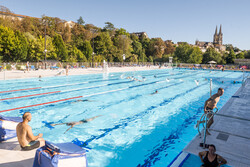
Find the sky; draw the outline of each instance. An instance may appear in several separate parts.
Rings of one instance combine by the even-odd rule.
[[[111,22],[117,28],[125,28],[129,33],[136,32],[146,32],[150,38],[155,38],[159,37],[165,40],[172,40],[174,43],[179,42],[187,42],[191,44],[194,44],[196,40],[203,41],[212,42],[216,26],[222,25],[223,40],[223,44],[230,44],[243,50],[250,50],[250,0],[122,0],[124,1],[118,0],[0,0],[0,5],[7,7],[16,14],[25,15],[39,18],[43,15],[51,17],[57,17],[69,21],[77,21],[81,15],[86,24],[93,24],[98,27],[104,27],[106,22]]]

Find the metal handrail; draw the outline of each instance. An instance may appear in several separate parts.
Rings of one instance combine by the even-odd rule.
[[[200,119],[197,123],[198,131],[200,136],[201,136],[200,127],[199,129],[200,125],[201,124],[202,124],[204,129],[204,135],[203,144],[203,148],[205,148],[206,139],[207,123],[208,122],[212,119],[215,114],[217,113],[218,109],[219,108],[215,107],[216,111],[215,112],[211,110],[208,112],[203,114]],[[212,114],[212,115],[208,120],[208,114]]]

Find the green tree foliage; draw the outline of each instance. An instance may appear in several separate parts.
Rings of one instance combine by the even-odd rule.
[[[68,61],[71,62],[78,62],[76,61],[81,62],[87,62],[87,60],[84,54],[78,49],[74,46],[70,46],[69,44],[68,49]]]
[[[177,58],[178,63],[179,62],[188,63],[200,64],[202,62],[202,58],[203,58],[201,50],[197,47],[193,47],[186,43],[182,43],[184,44],[180,44],[176,49],[174,54],[175,56],[173,57]]]
[[[164,53],[165,54],[169,55],[167,54],[173,54],[174,53],[176,48],[174,46],[172,42],[167,42],[166,45]]]
[[[189,59],[189,56],[191,52],[192,47],[188,44],[186,43],[182,43],[184,44],[181,44],[176,48],[175,53],[175,57],[176,57],[178,62],[180,62],[187,63]]]
[[[15,32],[9,28],[1,26],[0,27],[0,45],[1,47],[0,52],[1,50],[0,55],[2,56],[2,60],[5,61],[12,62],[12,61],[16,62],[21,61],[25,61],[27,57],[28,47],[28,45],[27,41],[25,37],[21,32],[17,31]]]
[[[202,59],[203,64],[206,64],[210,61],[214,61],[218,63],[221,63],[222,59],[220,53],[217,52],[214,48],[210,47],[210,49],[209,47],[203,55],[203,61]]]
[[[93,50],[91,46],[90,41],[85,40],[82,44],[82,45],[77,48],[85,55],[87,60],[90,62],[91,62],[92,58],[92,56]]]
[[[250,59],[250,50],[246,51],[245,51],[244,55],[246,59]]]
[[[132,62],[137,63],[138,61],[138,55],[134,54],[132,54],[125,60],[128,62]]]
[[[85,23],[85,22],[82,17],[81,15],[77,21],[78,24],[80,25],[84,25]]]
[[[244,52],[241,52],[237,54],[236,57],[238,59],[245,59],[245,55]]]
[[[64,61],[68,61],[68,54],[67,49],[61,36],[62,35],[56,34],[53,39],[53,44],[55,47],[55,52],[57,55],[58,60],[66,62]]]
[[[106,58],[104,56],[97,54],[98,55],[94,55],[94,62],[100,63],[104,61],[103,60]]]
[[[94,38],[94,42],[95,52],[97,54],[104,55],[106,58],[108,54],[109,54],[112,49],[113,45],[113,43],[110,37],[108,32],[103,32],[101,33],[97,36]]]
[[[153,56],[154,59],[161,59],[163,54],[164,54],[165,46],[165,45],[164,41],[160,38],[155,38],[151,39],[148,47],[148,51],[149,55]]]
[[[236,57],[235,53],[233,49],[231,49],[226,59],[227,64],[233,64],[234,63],[234,59],[236,59]]]
[[[130,36],[132,41],[132,50],[133,48],[132,54],[137,55],[137,58],[139,62],[144,62],[148,59],[147,58],[145,54],[145,49],[143,49],[141,42],[140,42],[138,37],[134,34],[130,34],[132,35]]]
[[[189,55],[189,59],[186,61],[189,63],[200,64],[202,61],[202,57],[203,59],[202,53],[199,47],[192,47],[189,52],[190,52]]]
[[[115,30],[115,29],[114,25],[110,22],[105,22],[105,27],[103,29],[106,31],[110,31],[111,32]]]

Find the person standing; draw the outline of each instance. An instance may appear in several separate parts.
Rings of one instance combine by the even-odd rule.
[[[28,73],[29,71],[29,61],[27,61],[26,65],[26,69]]]
[[[208,118],[210,119],[207,124],[207,128],[210,128],[211,124],[212,126],[213,120],[213,116],[211,112],[212,112],[214,108],[216,108],[217,103],[219,102],[220,98],[224,93],[224,89],[223,88],[219,88],[217,93],[213,95],[205,102],[204,109],[204,113],[207,114],[208,114]],[[210,135],[210,132],[209,134],[207,130],[208,135]]]

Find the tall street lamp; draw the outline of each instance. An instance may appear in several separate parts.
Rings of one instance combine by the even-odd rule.
[[[46,65],[46,55],[47,51],[46,46],[46,19],[45,22],[45,47],[44,51],[45,55],[44,59],[45,65],[45,70],[47,68]]]
[[[126,56],[125,53],[125,39],[127,36],[126,35],[122,35],[123,41],[123,56],[122,54],[123,58],[123,64],[124,66],[124,62],[126,57],[124,56]]]
[[[94,63],[93,65],[94,61],[94,53],[95,55],[94,50],[94,35],[97,31],[97,29],[90,29],[90,31],[92,31],[93,47],[92,45],[93,50],[92,57],[92,68],[94,67]]]

